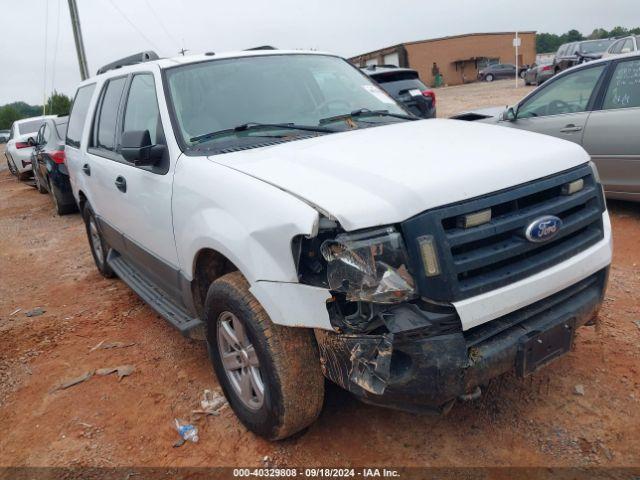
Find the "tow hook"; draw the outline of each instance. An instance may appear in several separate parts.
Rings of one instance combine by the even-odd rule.
[[[481,394],[482,394],[480,386],[476,386],[474,390],[465,394],[459,396],[458,399],[461,401],[472,401],[477,399],[480,398]]]

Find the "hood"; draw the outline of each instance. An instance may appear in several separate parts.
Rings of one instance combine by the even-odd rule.
[[[426,210],[479,196],[524,183],[583,164],[589,160],[587,153],[574,143],[534,133],[472,122],[449,120],[420,120],[339,133],[267,147],[211,156],[210,160],[269,183],[294,195],[334,218],[348,231],[400,222]]]

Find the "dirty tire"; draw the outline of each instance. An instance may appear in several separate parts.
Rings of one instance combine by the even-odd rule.
[[[251,431],[270,440],[284,439],[300,431],[315,421],[322,408],[324,397],[324,378],[321,372],[317,347],[311,329],[285,327],[273,324],[264,310],[250,292],[248,283],[241,273],[236,271],[222,276],[210,285],[206,298],[204,315],[206,323],[207,344],[211,361],[226,398],[242,423]],[[264,398],[259,409],[251,409],[244,403],[232,385],[222,362],[218,338],[218,323],[224,312],[230,312],[241,322],[246,332],[246,336],[255,349],[259,362],[261,375],[264,386]]]
[[[17,177],[18,176],[18,172],[16,167],[12,160],[7,156],[6,161],[7,161],[7,165],[9,170],[12,175]]]
[[[60,216],[72,213],[76,211],[76,206],[73,204],[69,204],[65,205],[59,202],[62,196],[58,189],[53,184],[49,183],[52,198],[56,212]]]
[[[101,274],[106,278],[115,278],[115,273],[107,263],[106,260],[109,248],[101,233],[100,233],[95,215],[90,206],[87,204],[84,209],[83,216],[90,248],[96,266]],[[102,252],[102,256],[98,255],[98,250],[94,244],[94,242],[98,242]],[[97,234],[92,235],[92,222],[95,227]]]
[[[35,187],[39,193],[44,194],[48,193],[47,189],[43,186],[42,182],[38,173],[34,170],[33,176],[34,176]]]

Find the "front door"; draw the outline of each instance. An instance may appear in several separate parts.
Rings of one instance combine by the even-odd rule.
[[[603,184],[608,192],[622,193],[640,196],[640,60],[636,58],[616,62],[616,66],[606,90],[601,109],[592,112],[587,122],[584,135],[583,145],[596,164]]]
[[[601,64],[588,68],[581,69],[563,76],[546,84],[538,89],[518,106],[515,121],[505,122],[506,126],[532,131],[553,136],[581,144],[585,127],[591,107],[595,99],[596,88],[605,69],[605,65]]]

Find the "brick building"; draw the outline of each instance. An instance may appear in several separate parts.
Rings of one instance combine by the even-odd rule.
[[[514,32],[496,32],[494,33],[475,33],[403,43],[353,57],[349,60],[357,66],[380,65],[387,64],[412,68],[418,71],[422,80],[430,86],[435,82],[432,73],[433,62],[437,64],[445,84],[456,85],[476,80],[478,70],[491,63],[515,63],[515,50],[513,46]],[[534,64],[536,57],[535,31],[517,32],[521,40],[518,64]]]

